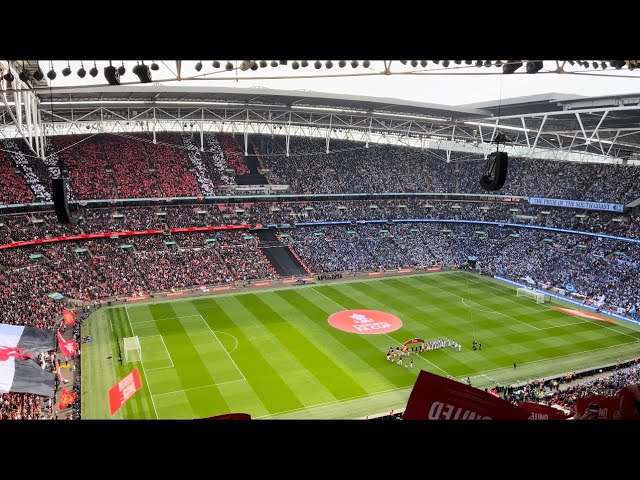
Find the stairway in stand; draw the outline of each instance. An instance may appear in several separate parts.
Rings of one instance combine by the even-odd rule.
[[[254,231],[259,240],[259,248],[276,271],[282,277],[290,277],[295,276],[308,275],[308,272],[287,246],[285,245],[276,237],[275,230],[271,229],[262,229]]]

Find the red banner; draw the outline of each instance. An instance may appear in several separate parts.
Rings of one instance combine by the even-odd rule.
[[[529,420],[565,420],[572,415],[550,406],[532,402],[522,402],[517,407],[529,412]]]
[[[167,297],[182,296],[186,295],[187,292],[183,290],[184,291],[172,292],[166,293],[166,295]]]
[[[420,344],[425,342],[425,340],[421,338],[414,338],[404,342],[404,344],[402,345],[407,346],[413,344],[420,343]]]
[[[67,325],[74,325],[76,320],[75,312],[69,311],[65,309],[64,311],[63,309],[63,316],[64,324]]]
[[[65,341],[58,330],[57,335],[60,349],[63,354],[65,358],[70,358],[77,354],[77,345],[75,340]]]
[[[225,286],[221,287],[215,287],[208,289],[211,291],[224,291],[234,289],[234,287],[232,286]]]
[[[623,388],[618,394],[618,405],[616,413],[614,414],[614,418],[618,418],[627,420],[631,419],[640,420],[640,404],[636,403],[638,402],[637,398],[631,390],[632,389],[638,390],[639,386],[637,385],[631,385]]]
[[[69,405],[74,402],[77,396],[76,394],[67,390],[63,387],[61,391],[60,400],[58,405],[58,409],[61,410],[65,408]]]
[[[582,397],[577,400],[574,407],[577,412],[578,419],[586,415],[590,405],[595,404],[598,406],[597,419],[605,419],[610,420],[614,418],[614,414],[618,406],[618,397],[614,396],[604,397],[606,396],[592,396],[588,397]]]
[[[109,399],[111,415],[114,415],[126,402],[136,392],[142,387],[142,383],[140,377],[137,367],[109,390]]]
[[[423,371],[421,371],[410,395],[403,419],[414,420],[477,420],[484,419],[525,420],[530,416],[527,412],[504,400],[493,396],[488,393],[462,383]]]
[[[128,303],[129,302],[140,301],[147,300],[151,297],[149,296],[140,296],[138,297],[124,297],[124,301]]]

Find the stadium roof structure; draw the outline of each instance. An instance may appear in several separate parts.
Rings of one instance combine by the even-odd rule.
[[[403,146],[432,150],[446,162],[487,156],[497,148],[492,141],[498,132],[504,133],[509,141],[500,147],[512,156],[536,159],[640,165],[640,93],[617,96],[591,97],[552,93],[458,106],[447,106],[389,98],[258,88],[196,87],[145,85],[71,87],[20,89],[20,85],[8,90],[5,80],[0,91],[0,137],[23,137],[38,156],[44,158],[44,137],[49,135],[103,133],[182,131],[203,135],[208,132],[225,132],[245,135],[245,151],[251,134],[315,137],[325,139],[328,153],[332,139]]]

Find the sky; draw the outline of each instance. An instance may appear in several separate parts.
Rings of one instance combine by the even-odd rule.
[[[527,74],[524,66],[511,75],[502,74],[502,69],[494,66],[480,67],[452,64],[445,68],[430,61],[427,67],[404,65],[398,60],[393,60],[389,68],[392,75],[383,75],[384,65],[382,61],[372,61],[369,68],[364,68],[361,60],[358,68],[353,68],[348,61],[344,68],[338,68],[338,61],[333,61],[333,68],[327,70],[324,59],[320,69],[314,68],[314,60],[309,60],[309,67],[293,70],[291,60],[287,66],[269,67],[253,71],[242,71],[238,69],[228,73],[224,68],[226,60],[221,60],[221,67],[214,70],[211,60],[202,60],[203,68],[199,73],[195,69],[196,61],[183,61],[181,71],[182,81],[161,82],[162,79],[175,78],[176,64],[174,60],[155,61],[161,69],[152,72],[152,82],[170,86],[206,86],[300,90],[392,98],[446,105],[459,105],[546,93],[562,93],[588,96],[617,95],[631,93],[640,93],[640,69],[632,71],[625,69],[617,70],[610,66],[604,70],[564,64],[565,73],[555,73],[556,61],[545,61],[543,70],[535,74]],[[57,87],[107,84],[102,71],[108,62],[97,62],[98,74],[95,79],[88,74],[81,80],[76,73],[80,66],[80,61],[70,61],[72,74],[66,78],[61,73],[67,62],[40,60],[42,71],[47,74],[51,64],[58,75],[51,85]],[[135,62],[125,61],[127,71],[120,81],[140,85],[138,78],[132,71]],[[87,72],[93,67],[94,61],[83,61]],[[318,78],[322,75],[342,75],[337,78]],[[113,61],[114,66],[121,66],[121,61]],[[233,66],[239,65],[241,61],[232,61]],[[191,80],[186,79],[195,76],[200,78]],[[260,79],[254,77],[279,77]],[[299,78],[303,76],[311,76],[314,78]]]

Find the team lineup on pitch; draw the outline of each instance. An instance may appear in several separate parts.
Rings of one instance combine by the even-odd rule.
[[[402,405],[420,369],[463,381],[471,377],[475,383],[510,382],[576,370],[592,364],[634,356],[640,334],[637,328],[574,316],[516,295],[514,289],[487,278],[456,272],[442,273],[297,287],[115,307],[97,313],[85,325],[83,335],[90,334],[93,341],[83,349],[83,370],[92,373],[84,387],[83,418],[201,418],[229,412],[246,412],[254,418],[357,418]],[[116,415],[110,416],[103,392],[135,368],[140,368],[142,387]],[[141,359],[120,364],[115,353],[122,338],[139,338]],[[414,367],[400,368],[384,359],[391,347],[417,353],[405,361],[416,361]],[[449,339],[461,348],[433,348],[423,351],[421,345],[438,339]],[[484,345],[481,351],[470,348],[476,339]],[[512,365],[516,359],[519,367],[514,371]]]

